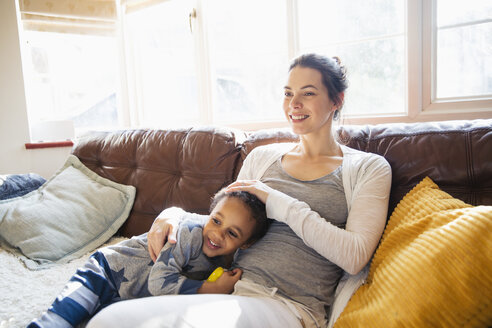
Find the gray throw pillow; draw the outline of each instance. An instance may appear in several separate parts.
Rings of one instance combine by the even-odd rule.
[[[38,189],[23,196],[0,201],[0,237],[2,244],[7,246],[11,249],[20,251],[27,267],[31,269],[39,269],[48,267],[56,263],[64,263],[81,256],[92,251],[112,237],[126,220],[133,205],[136,189],[132,186],[123,185],[101,177],[83,165],[76,156],[70,155],[64,166]]]

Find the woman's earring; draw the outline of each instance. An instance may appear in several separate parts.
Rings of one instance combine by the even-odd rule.
[[[334,111],[333,120],[337,121],[338,120],[340,116],[340,112],[339,109],[337,109]]]

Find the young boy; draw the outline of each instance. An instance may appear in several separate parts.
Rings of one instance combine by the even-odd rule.
[[[212,203],[210,218],[204,227],[186,217],[179,225],[176,244],[167,244],[160,253],[155,263],[151,259],[147,249],[147,234],[140,235],[112,246],[105,247],[94,253],[82,268],[78,269],[48,310],[42,317],[31,322],[27,327],[73,327],[91,317],[98,311],[110,304],[122,300],[149,296],[198,293],[231,293],[242,272],[237,269],[225,273],[215,282],[204,281],[217,266],[229,266],[233,255],[238,248],[247,248],[266,233],[268,226],[264,204],[255,196],[246,192],[227,192],[221,191],[216,194]]]

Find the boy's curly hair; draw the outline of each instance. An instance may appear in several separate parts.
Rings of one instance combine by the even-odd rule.
[[[267,218],[265,204],[261,201],[254,195],[248,192],[244,191],[224,192],[226,191],[222,190],[215,194],[215,195],[210,206],[210,214],[216,206],[222,199],[227,198],[236,198],[242,201],[246,206],[250,210],[251,216],[256,222],[252,235],[247,241],[246,243],[252,243],[263,237],[266,233],[270,224],[271,220]]]

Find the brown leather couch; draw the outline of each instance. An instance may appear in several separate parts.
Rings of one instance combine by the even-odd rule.
[[[136,199],[130,216],[120,230],[120,234],[128,237],[148,231],[154,219],[163,209],[173,206],[179,206],[190,212],[207,213],[211,197],[222,187],[234,181],[247,154],[257,146],[269,143],[295,141],[297,137],[286,129],[263,130],[249,133],[225,128],[211,127],[168,130],[129,130],[89,133],[79,139],[73,149],[73,154],[79,157],[84,164],[100,175],[120,183],[134,185],[137,189]],[[439,187],[453,196],[473,205],[492,205],[492,120],[449,121],[426,123],[369,125],[365,126],[340,126],[338,132],[344,142],[350,147],[383,155],[392,167],[393,175],[389,214],[405,194],[426,176],[430,177]]]

